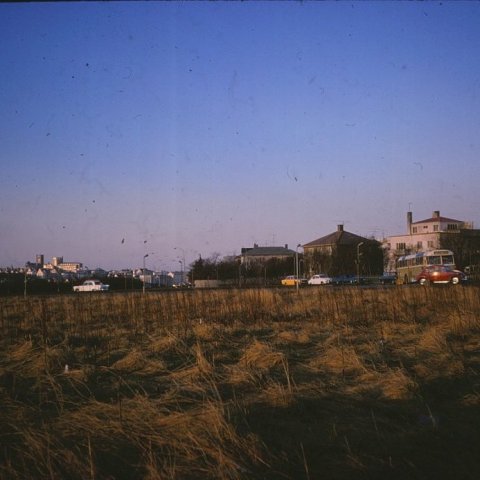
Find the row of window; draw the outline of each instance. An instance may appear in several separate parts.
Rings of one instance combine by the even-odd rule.
[[[459,228],[458,224],[447,224],[447,231],[457,231]],[[440,225],[438,224],[434,224],[433,227],[433,232],[439,232],[440,230]],[[420,227],[412,227],[412,232],[413,234],[422,233],[418,231]],[[428,225],[424,225],[423,228],[424,232],[426,229],[428,232]]]
[[[407,249],[407,246],[405,242],[400,242],[396,244],[396,250],[401,250],[403,251]],[[435,248],[435,242],[431,240],[427,241],[427,248]],[[419,250],[423,248],[423,243],[422,241],[418,241],[416,245],[416,249]]]
[[[427,256],[421,256],[410,258],[402,259],[398,260],[397,264],[397,268],[406,267],[420,266],[431,265],[454,265],[454,260],[453,255],[429,255]]]

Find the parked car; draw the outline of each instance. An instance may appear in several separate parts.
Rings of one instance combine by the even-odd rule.
[[[293,275],[292,275],[284,277],[281,281],[282,286],[294,286],[298,283],[300,285],[307,283],[307,280],[303,278],[298,278]]]
[[[473,264],[475,265],[470,265],[465,267],[464,272],[467,276],[469,281],[478,282],[480,279],[480,265],[478,264]]]
[[[337,285],[350,285],[358,283],[358,278],[354,275],[339,275],[341,276],[332,277],[332,282],[330,283]]]
[[[383,274],[379,279],[380,283],[383,285],[392,285],[396,283],[397,281],[397,277],[395,273],[383,273]]]
[[[448,283],[457,284],[462,281],[466,280],[466,275],[462,272],[458,270],[454,269],[450,266],[446,265],[434,265],[432,266],[428,266],[423,268],[420,274],[417,275],[415,279],[419,284],[424,285],[431,283]]]
[[[86,280],[82,285],[78,286],[74,286],[73,289],[74,292],[83,292],[104,291],[108,291],[110,286],[102,283],[98,280]]]
[[[308,281],[309,286],[310,285],[323,285],[332,283],[332,278],[331,278],[325,274],[319,273],[321,274],[316,274],[311,277]]]

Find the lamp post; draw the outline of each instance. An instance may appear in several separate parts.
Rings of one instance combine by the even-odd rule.
[[[364,243],[365,242],[361,242],[357,244],[357,283],[358,285],[360,282],[360,245],[361,247]]]
[[[148,253],[143,256],[143,294],[145,294],[145,264],[145,260],[149,255]]]
[[[298,247],[302,246],[300,245],[302,244],[297,244],[296,248],[295,265],[296,280],[296,284],[297,294],[299,291],[299,271],[298,252]]]
[[[184,282],[184,265],[182,261],[183,260],[178,260],[179,264],[180,262],[181,270],[181,286],[183,286]]]
[[[184,272],[186,264],[185,261],[185,251],[183,248],[179,247],[174,247],[174,250],[180,250],[182,253],[182,262],[183,260],[182,266],[183,264],[182,273],[182,283],[184,283]]]

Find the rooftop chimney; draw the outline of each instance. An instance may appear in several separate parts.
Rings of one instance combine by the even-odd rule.
[[[341,224],[337,225],[337,230],[338,232],[342,232],[344,228],[345,227]]]
[[[411,234],[411,227],[413,218],[412,216],[412,212],[408,211],[410,212],[407,212],[407,230],[408,234]]]
[[[285,249],[288,249],[288,244],[285,244]]]
[[[435,218],[439,218],[440,216],[440,211],[436,210],[438,211],[433,211],[433,213],[432,217]]]

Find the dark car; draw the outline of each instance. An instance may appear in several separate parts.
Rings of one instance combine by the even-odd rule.
[[[435,265],[433,266],[428,266],[423,268],[420,274],[417,275],[415,281],[422,285],[425,285],[431,283],[448,283],[457,284],[467,279],[464,273],[458,270],[454,269],[450,266],[444,265]]]
[[[384,273],[379,279],[380,283],[383,285],[392,285],[396,283],[397,282],[397,278],[396,274],[386,273]]]
[[[341,276],[332,277],[331,283],[335,285],[352,285],[358,283],[358,279],[359,280],[356,276],[352,275],[339,275]]]

